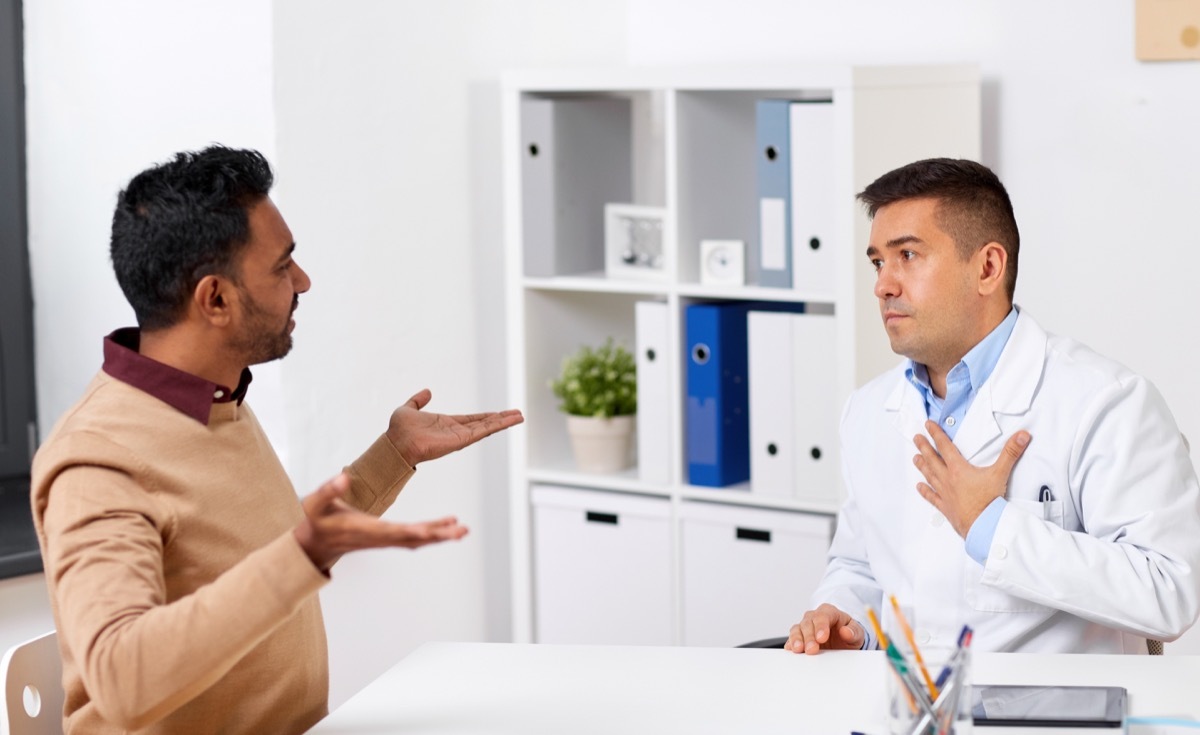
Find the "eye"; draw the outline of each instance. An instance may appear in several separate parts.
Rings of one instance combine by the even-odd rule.
[[[915,251],[907,250],[902,250],[901,253],[902,257],[906,260],[912,260],[916,255]]]
[[[870,259],[870,263],[876,272],[880,270],[883,264],[882,259]]]

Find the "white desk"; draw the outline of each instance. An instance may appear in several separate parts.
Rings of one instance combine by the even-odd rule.
[[[879,652],[827,652],[811,658],[779,650],[665,647],[619,647],[465,643],[429,643],[422,646],[321,722],[311,733],[511,733],[515,735],[581,733],[848,733],[853,730],[882,735],[886,663]],[[1129,712],[1137,716],[1200,716],[1200,657],[994,654],[976,654],[973,677],[976,683],[1118,685],[1129,689]]]

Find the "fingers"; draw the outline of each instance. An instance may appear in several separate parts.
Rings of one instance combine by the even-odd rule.
[[[785,646],[789,651],[811,655],[818,653],[821,648],[837,647],[842,649],[846,635],[840,629],[852,621],[847,615],[833,605],[823,604],[815,610],[807,611],[800,622],[792,626],[789,632],[789,638]],[[831,631],[835,628],[839,629],[838,640],[831,640]]]
[[[961,455],[950,438],[935,421],[927,420],[925,423],[925,427],[936,446],[937,452],[944,462],[948,463],[956,458],[961,460]]]
[[[917,483],[917,489],[920,495],[928,502],[940,511],[945,515],[945,512],[942,506],[943,500],[939,494],[929,485],[925,483]]]
[[[344,473],[340,473],[324,484],[316,491],[305,498],[302,505],[307,515],[311,517],[321,515],[349,490],[350,484],[348,476]]]
[[[993,468],[1002,472],[1006,478],[1010,475],[1016,463],[1022,456],[1030,441],[1031,437],[1027,431],[1022,430],[1017,432],[1008,439]]]
[[[432,395],[430,389],[422,389],[415,394],[406,401],[405,406],[418,410],[422,409],[430,402]]]

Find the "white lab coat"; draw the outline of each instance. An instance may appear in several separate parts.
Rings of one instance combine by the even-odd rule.
[[[826,572],[812,603],[831,602],[865,624],[864,605],[875,607],[888,634],[899,632],[884,594],[896,595],[921,644],[931,647],[953,647],[963,623],[974,627],[973,649],[980,651],[1146,653],[1146,637],[1171,641],[1193,624],[1200,609],[1200,489],[1181,434],[1161,395],[1149,382],[1073,340],[1050,335],[1022,311],[992,375],[980,389],[958,429],[954,443],[972,465],[991,465],[1012,433],[1026,428],[1033,438],[1013,472],[986,566],[973,561],[948,521],[915,490],[923,478],[913,464],[915,435],[924,433],[925,410],[920,394],[905,378],[903,364],[861,387],[846,403],[841,426],[843,469],[848,496],[840,514]],[[1041,488],[1048,487],[1054,500],[1039,503]]]

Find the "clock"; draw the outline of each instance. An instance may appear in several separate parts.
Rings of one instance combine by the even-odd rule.
[[[739,240],[702,240],[700,244],[700,280],[701,284],[726,285],[744,285],[745,243]]]

